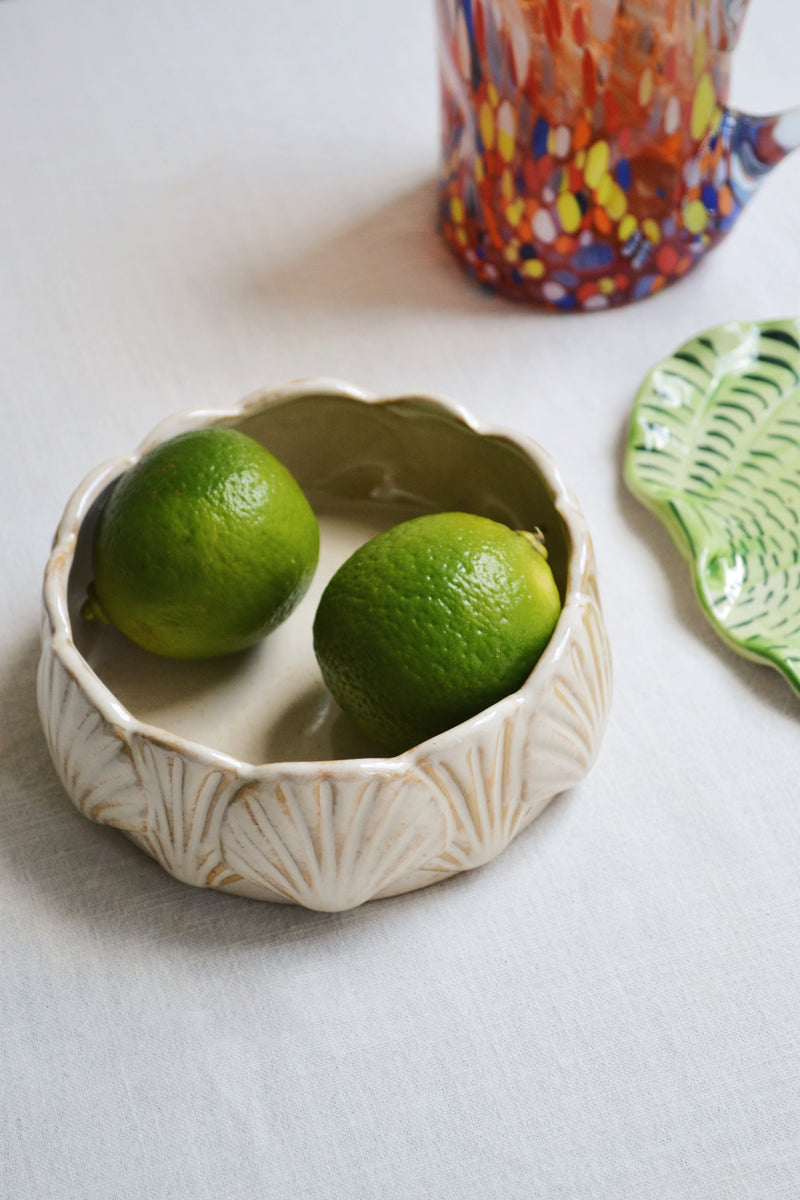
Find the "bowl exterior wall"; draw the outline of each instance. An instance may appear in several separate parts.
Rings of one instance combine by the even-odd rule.
[[[38,677],[39,710],[50,753],[63,786],[76,808],[91,820],[119,828],[175,878],[192,885],[215,888],[251,898],[335,911],[420,888],[491,860],[560,793],[582,781],[595,761],[606,725],[610,700],[610,654],[599,604],[591,589],[573,607],[566,631],[523,690],[471,723],[463,736],[436,739],[398,761],[310,764],[248,772],[243,764],[217,762],[175,736],[162,740],[108,722],[59,654],[51,637],[45,636]]]
[[[37,689],[41,722],[54,765],[71,802],[90,820],[119,828],[173,876],[186,883],[259,899],[333,912],[420,888],[492,859],[560,793],[581,781],[595,761],[607,723],[611,689],[610,653],[597,590],[593,550],[579,510],[567,493],[554,499],[574,540],[564,607],[552,640],[524,687],[477,717],[397,758],[249,765],[163,730],[137,722],[95,676],[72,642],[65,602],[70,558],[87,505],[73,498],[60,530],[60,543],[47,568]]]

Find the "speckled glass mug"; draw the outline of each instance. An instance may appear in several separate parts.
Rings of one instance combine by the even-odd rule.
[[[684,275],[729,230],[764,174],[800,142],[800,109],[770,117],[751,117],[726,107],[731,58],[748,0],[437,0],[443,117],[439,218],[444,238],[470,273],[483,284],[507,297],[566,310],[606,308],[650,295]]]

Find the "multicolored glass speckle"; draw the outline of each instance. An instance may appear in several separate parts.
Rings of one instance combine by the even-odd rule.
[[[438,0],[443,132],[439,218],[446,241],[476,280],[507,297],[560,309],[602,309],[651,295],[682,276],[727,233],[764,174],[799,140],[797,112],[782,118],[747,117],[726,107],[730,59],[747,0]]]

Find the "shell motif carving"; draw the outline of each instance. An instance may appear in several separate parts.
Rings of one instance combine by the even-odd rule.
[[[442,852],[448,840],[448,816],[441,799],[408,767],[395,773],[379,772],[365,779],[363,774],[329,773],[323,769],[268,784],[243,786],[228,810],[221,834],[224,860],[242,877],[242,884],[231,889],[239,893],[332,911],[353,907],[373,897],[412,889],[408,881],[421,866]]]
[[[223,886],[233,874],[221,863],[220,824],[226,807],[240,783],[234,772],[211,768],[188,753],[137,732],[127,733],[107,723],[59,658],[48,647],[41,657],[38,676],[38,700],[41,720],[52,759],[60,779],[75,807],[93,822],[118,827],[178,879],[199,886]]]
[[[179,881],[249,897],[335,911],[419,888],[490,860],[559,793],[581,781],[593,764],[605,729],[610,699],[610,654],[596,591],[592,546],[577,506],[544,452],[527,447],[570,536],[571,556],[564,611],[550,646],[522,689],[456,730],[451,730],[399,758],[251,765],[139,721],[106,688],[76,648],[69,622],[67,587],[81,523],[104,487],[130,460],[114,460],[90,474],[68,503],[45,576],[41,655],[37,686],[40,719],[55,768],[73,805],[90,820],[117,827]],[[450,423],[478,442],[485,432],[442,400],[391,400],[391,409],[342,385],[319,380],[316,390],[308,383],[244,401],[240,416],[314,397],[319,404],[364,405],[364,419],[375,404],[381,421],[396,408],[419,420]],[[156,430],[155,438],[221,419],[230,422],[233,413],[182,414]]]
[[[176,878],[197,886],[214,887],[245,896],[332,911],[416,889],[490,860],[536,817],[552,797],[581,781],[595,760],[606,723],[610,699],[610,657],[591,570],[587,573],[585,594],[574,604],[568,633],[548,651],[525,692],[502,702],[473,727],[470,738],[449,743],[443,752],[376,766],[374,773],[348,772],[345,764],[312,765],[272,778],[267,767],[254,779],[193,754],[189,746],[109,724],[59,657],[46,644],[38,674],[39,707],[50,753],[64,787],[76,807],[91,820],[118,827]]]
[[[76,808],[92,821],[117,827],[127,832],[144,833],[147,827],[147,802],[125,742],[88,700],[81,686],[45,640],[37,678],[37,697],[41,721],[52,760],[64,788]]]
[[[446,755],[426,757],[418,765],[450,807],[455,831],[445,855],[429,865],[432,878],[482,865],[498,853],[558,795],[583,779],[596,759],[607,721],[611,691],[609,647],[596,596],[589,594],[576,609],[570,635],[550,651],[551,661],[545,668],[534,695],[506,710],[502,721],[487,725],[487,735],[448,749]]]
[[[198,886],[223,886],[235,878],[222,859],[220,832],[225,812],[241,783],[235,772],[213,767],[196,759],[186,748],[180,753],[174,748],[134,732],[130,739],[133,762],[147,806],[146,828],[133,839],[177,879]]]

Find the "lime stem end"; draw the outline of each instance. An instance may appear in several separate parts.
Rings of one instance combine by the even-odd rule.
[[[528,541],[531,546],[546,559],[548,558],[548,553],[546,548],[544,535],[538,527],[534,527],[531,531],[517,530],[517,533]]]
[[[81,609],[81,617],[88,622],[97,621],[108,626],[111,623],[100,602],[95,589],[94,584],[90,582],[87,589],[87,595]]]

